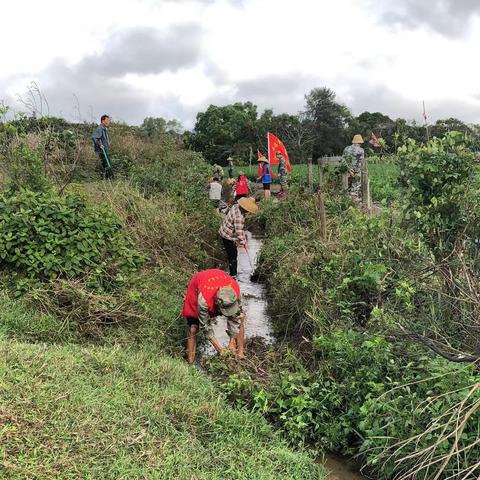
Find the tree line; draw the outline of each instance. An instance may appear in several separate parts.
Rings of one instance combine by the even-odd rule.
[[[304,163],[310,156],[315,159],[321,156],[341,154],[345,146],[349,144],[354,133],[361,133],[366,141],[370,140],[372,131],[379,140],[380,146],[374,148],[368,144],[367,148],[378,153],[395,152],[409,137],[423,143],[429,137],[440,137],[450,131],[468,132],[476,138],[480,137],[480,125],[469,125],[455,118],[443,119],[428,127],[402,118],[393,119],[383,113],[366,111],[355,117],[349,108],[338,101],[334,91],[325,87],[313,89],[305,95],[305,103],[304,110],[295,115],[283,113],[276,116],[270,108],[259,114],[257,106],[250,102],[238,103],[222,106],[210,105],[206,111],[198,113],[193,131],[185,133],[185,142],[189,147],[202,153],[210,163],[224,163],[227,157],[231,155],[238,160],[247,161],[252,153],[256,156],[257,147],[265,154],[267,150],[266,139],[268,130],[283,139],[293,163]]]

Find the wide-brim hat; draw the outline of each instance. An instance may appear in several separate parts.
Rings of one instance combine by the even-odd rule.
[[[238,174],[240,176],[244,176],[245,174],[245,172],[243,171],[239,171]]]
[[[228,317],[232,317],[238,314],[240,310],[240,305],[239,300],[235,291],[232,287],[221,287],[217,292],[216,299],[216,303],[220,311],[223,315]]]
[[[250,197],[242,197],[238,202],[239,206],[243,209],[250,213],[254,214],[258,212],[258,208],[259,208],[254,198]]]
[[[259,157],[257,161],[257,163],[262,162],[269,163],[269,161],[266,157],[262,156],[263,157]]]
[[[362,144],[364,143],[364,139],[363,138],[360,134],[357,134],[353,137],[352,144]]]

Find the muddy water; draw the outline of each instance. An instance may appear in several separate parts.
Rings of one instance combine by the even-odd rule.
[[[248,239],[248,255],[244,250],[239,250],[238,261],[238,280],[242,295],[242,306],[246,316],[246,339],[253,337],[262,337],[267,344],[273,343],[274,339],[269,318],[267,314],[267,302],[265,292],[265,288],[262,284],[253,282],[249,279],[256,264],[257,258],[263,243],[261,238],[253,236],[247,231]],[[229,340],[226,330],[226,321],[224,317],[218,317],[214,330],[217,338],[223,346],[227,345]],[[207,355],[213,355],[215,352],[211,344],[204,345],[203,353]]]
[[[264,285],[250,281],[250,277],[255,268],[258,256],[263,244],[261,237],[256,237],[248,232],[249,254],[243,251],[239,251],[238,260],[238,281],[242,295],[242,305],[247,318],[245,335],[247,339],[253,337],[262,337],[268,345],[275,341],[267,311],[268,302]],[[329,471],[328,480],[360,480],[366,478],[361,476],[351,462],[346,459],[332,455],[328,455],[318,461]],[[216,335],[223,347],[228,344],[229,339],[226,333],[226,321],[224,317],[219,317],[214,329]],[[206,355],[212,355],[216,353],[209,343],[204,345],[202,353]],[[245,354],[248,356],[248,349]]]
[[[365,478],[358,472],[358,468],[354,464],[354,463],[347,459],[339,456],[333,455],[326,455],[319,463],[323,464],[329,473],[327,478],[330,480],[365,480]]]

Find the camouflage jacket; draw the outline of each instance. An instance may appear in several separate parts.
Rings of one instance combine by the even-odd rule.
[[[358,176],[361,172],[363,167],[364,161],[364,149],[357,144],[353,144],[348,146],[344,149],[342,161],[342,165],[346,166],[347,168],[353,170]]]

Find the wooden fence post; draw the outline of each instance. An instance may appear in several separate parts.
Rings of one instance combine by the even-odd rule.
[[[309,156],[307,160],[308,171],[307,172],[307,179],[308,187],[310,191],[313,191],[313,172],[312,157]]]
[[[361,173],[361,196],[362,204],[368,208],[369,200],[369,190],[368,167],[368,161],[365,157],[363,164],[363,167]]]
[[[325,205],[324,193],[320,190],[317,196],[317,208],[318,216],[320,227],[320,237],[322,241],[325,241],[327,237],[326,216]]]
[[[322,190],[324,185],[324,164],[322,156],[317,159],[318,167],[319,187],[320,190]]]
[[[348,190],[348,181],[349,177],[348,172],[346,172],[342,173],[341,181],[342,183],[342,189],[344,190]]]

